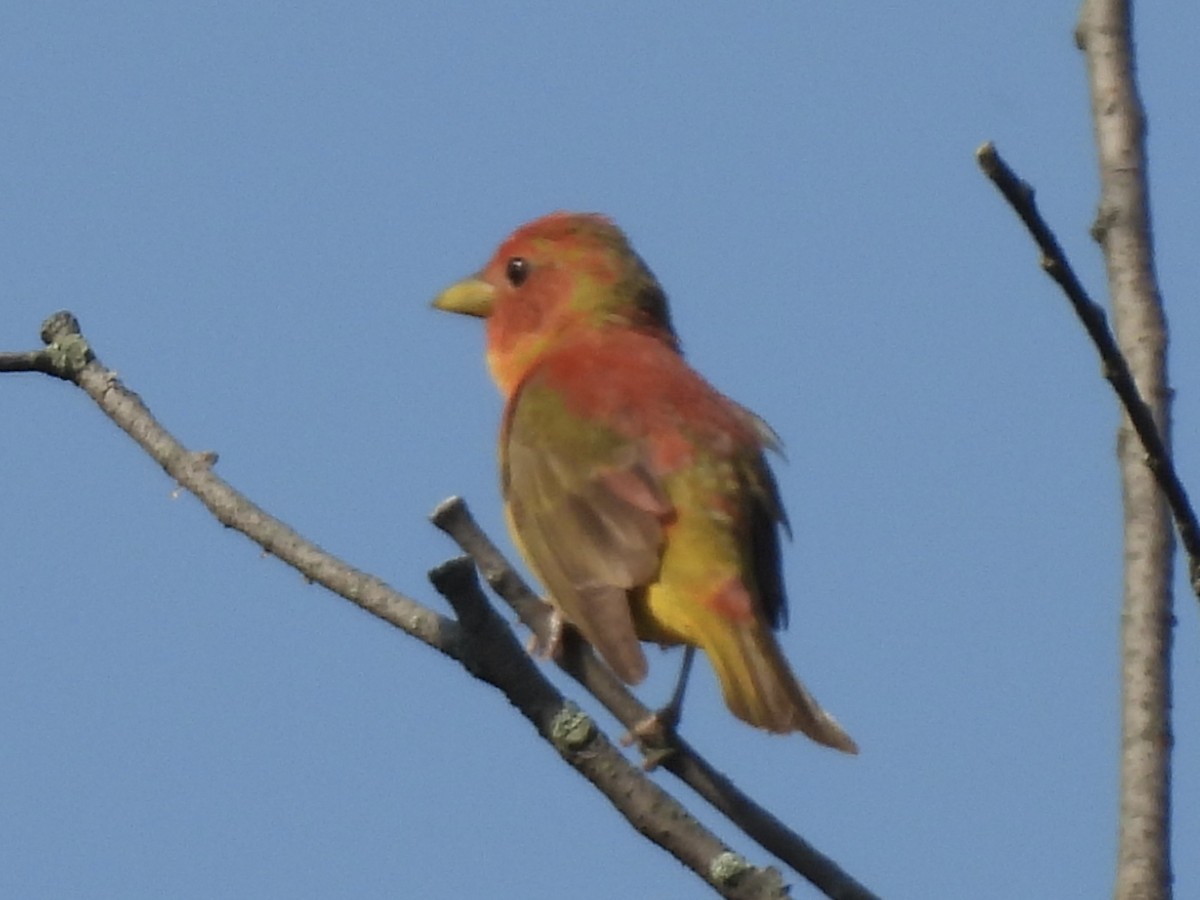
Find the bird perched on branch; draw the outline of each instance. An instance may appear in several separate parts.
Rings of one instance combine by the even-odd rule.
[[[700,648],[716,671],[729,710],[749,724],[777,733],[801,731],[820,744],[853,753],[857,745],[794,676],[773,634],[786,623],[787,604],[780,566],[779,531],[788,525],[764,451],[779,448],[774,434],[762,420],[712,387],[682,357],[664,291],[621,230],[599,215],[556,213],[526,224],[509,236],[479,273],[448,288],[433,301],[436,308],[486,319],[486,363],[505,400],[499,447],[502,489],[512,536],[562,619],[577,629],[623,681],[636,685],[648,672],[640,641]]]

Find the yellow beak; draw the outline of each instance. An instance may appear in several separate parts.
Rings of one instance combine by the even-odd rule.
[[[492,285],[476,277],[472,277],[459,282],[446,289],[435,298],[432,304],[435,309],[483,318],[487,318],[492,313],[495,291]]]

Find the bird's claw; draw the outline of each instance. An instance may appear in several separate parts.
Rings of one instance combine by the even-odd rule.
[[[642,768],[647,772],[652,771],[677,751],[675,739],[677,726],[680,718],[680,711],[678,707],[669,705],[637,721],[620,740],[621,746],[630,746],[636,744],[643,755]]]

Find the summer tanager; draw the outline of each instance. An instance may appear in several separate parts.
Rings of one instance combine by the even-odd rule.
[[[453,285],[435,299],[435,308],[486,318],[486,363],[506,402],[499,443],[502,488],[512,536],[562,618],[580,631],[624,682],[638,684],[648,669],[639,639],[665,645],[686,644],[703,650],[713,665],[730,711],[748,723],[776,733],[801,731],[820,744],[856,753],[854,741],[799,682],[782,655],[773,631],[786,623],[786,599],[780,568],[779,529],[788,525],[763,449],[778,447],[773,433],[761,419],[717,391],[682,358],[663,289],[619,229],[600,215],[555,213],[525,225],[508,238],[478,275]]]

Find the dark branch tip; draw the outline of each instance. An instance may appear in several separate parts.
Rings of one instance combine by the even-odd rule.
[[[431,582],[438,591],[444,595],[448,593],[456,593],[477,585],[474,561],[468,556],[458,556],[445,561],[429,571],[428,576]]]
[[[1015,207],[1018,199],[1032,205],[1034,194],[1033,189],[1029,184],[1018,178],[1009,165],[1004,161],[993,143],[988,141],[976,151],[976,157],[982,171]]]
[[[990,172],[995,166],[997,161],[997,152],[993,141],[989,140],[978,147],[975,154],[978,163],[986,172]]]
[[[454,610],[459,623],[469,633],[482,633],[493,627],[498,618],[481,587],[473,558],[466,556],[459,556],[446,561],[429,571],[428,576],[435,589],[444,597]]]

